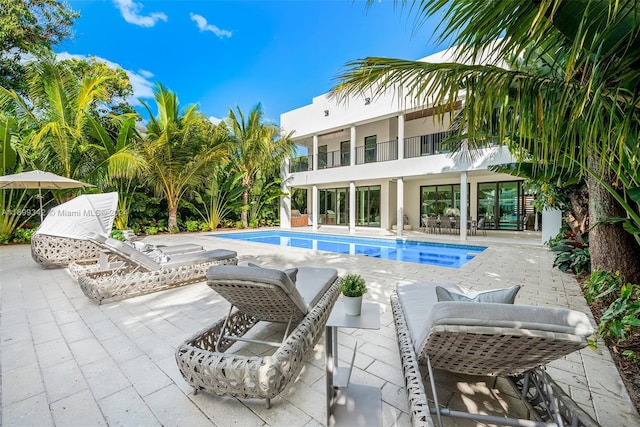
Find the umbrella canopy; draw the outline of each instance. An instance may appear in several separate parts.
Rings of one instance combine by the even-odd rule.
[[[32,171],[9,175],[0,176],[0,189],[39,189],[40,210],[41,222],[43,218],[42,201],[41,189],[63,189],[78,188],[92,185],[88,184],[51,173],[38,170]]]
[[[81,195],[67,202],[52,208],[38,229],[35,233],[78,239],[86,239],[91,232],[108,236],[111,231],[118,204],[118,196],[117,192],[101,194]]]

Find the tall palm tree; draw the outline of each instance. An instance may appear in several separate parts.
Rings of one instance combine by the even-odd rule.
[[[29,86],[25,95],[20,95],[14,91],[0,87],[0,108],[11,112],[17,117],[29,123],[32,130],[30,141],[37,156],[36,162],[41,164],[49,170],[69,178],[82,179],[93,169],[92,158],[87,151],[89,141],[87,137],[88,123],[96,104],[107,98],[106,82],[111,78],[97,73],[79,80],[66,65],[55,62],[54,57],[47,57],[31,63],[26,67]]]
[[[242,194],[243,206],[241,213],[241,219],[244,227],[248,227],[249,194],[256,179],[260,174],[266,176],[272,170],[279,167],[287,156],[291,156],[295,148],[290,134],[282,135],[278,126],[264,121],[262,107],[260,103],[250,110],[246,119],[239,107],[236,107],[237,112],[230,108],[228,116],[228,122],[233,141],[230,146],[230,153],[238,172],[243,173],[241,185],[245,188]]]
[[[147,126],[147,134],[142,143],[142,149],[148,168],[148,180],[155,188],[157,193],[163,195],[167,202],[169,214],[168,227],[171,232],[177,229],[177,213],[179,202],[184,195],[206,181],[209,173],[209,167],[215,162],[226,161],[228,135],[216,127],[193,105],[181,113],[177,95],[158,83],[153,91],[157,109],[157,117],[146,102],[141,101],[149,113],[150,120]]]
[[[338,97],[370,91],[379,94],[395,86],[403,86],[405,95],[424,103],[429,99],[437,105],[452,106],[462,92],[466,95],[459,136],[471,149],[483,146],[494,136],[500,141],[509,141],[511,147],[543,165],[578,165],[581,171],[589,176],[592,266],[612,271],[620,270],[631,281],[640,281],[640,249],[634,235],[640,240],[640,177],[638,173],[638,145],[640,130],[640,4],[633,0],[592,0],[578,1],[564,0],[489,2],[466,0],[404,0],[401,4],[416,13],[416,22],[423,22],[430,17],[440,14],[439,39],[452,41],[458,46],[459,62],[435,64],[386,58],[365,58],[351,62],[339,76],[333,93]],[[611,223],[611,218],[626,217],[626,227],[632,234],[625,232],[620,223]],[[509,68],[485,64],[488,54],[493,65],[508,60],[513,66]],[[497,123],[496,129],[489,129],[486,123]]]

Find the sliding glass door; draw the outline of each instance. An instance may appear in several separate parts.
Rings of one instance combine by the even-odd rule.
[[[380,196],[381,186],[367,186],[365,187],[356,187],[356,225],[361,226],[380,227]]]
[[[513,181],[511,182],[505,182],[483,183],[478,184],[478,221],[482,223],[486,229],[514,230],[522,230],[523,215],[522,196],[522,181]]]

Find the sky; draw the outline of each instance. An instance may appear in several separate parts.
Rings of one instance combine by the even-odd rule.
[[[73,27],[74,37],[55,46],[54,50],[60,57],[97,58],[127,71],[134,88],[134,97],[129,101],[139,107],[138,97],[152,102],[153,86],[158,82],[177,94],[181,107],[197,104],[202,112],[213,119],[225,119],[229,109],[239,107],[245,114],[260,101],[267,120],[278,124],[282,113],[310,104],[313,98],[330,90],[338,73],[348,61],[369,56],[381,56],[408,59],[419,59],[449,46],[437,44],[433,32],[438,22],[430,22],[417,29],[409,12],[395,6],[393,0],[381,0],[367,8],[364,0],[271,0],[255,1],[179,0],[68,0],[69,6],[80,14]]]

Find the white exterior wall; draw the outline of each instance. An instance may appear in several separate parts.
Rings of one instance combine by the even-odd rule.
[[[440,132],[449,128],[452,121],[452,118],[448,112],[441,119],[434,116],[405,121],[405,136],[406,138],[410,137]]]
[[[364,146],[365,137],[376,135],[377,144],[398,139],[398,114],[404,115],[404,138],[441,132],[449,128],[456,113],[446,113],[441,117],[430,116],[411,120],[407,120],[414,112],[429,113],[426,109],[433,107],[428,101],[425,105],[414,105],[411,99],[396,99],[394,90],[368,102],[364,102],[367,95],[351,97],[345,102],[339,102],[326,94],[313,98],[312,104],[281,114],[281,127],[286,131],[294,131],[294,143],[311,148],[309,154],[316,154],[312,142],[316,138],[318,146],[327,145],[327,152],[339,152],[341,142],[351,140],[351,131],[355,129],[355,140],[350,149],[352,165],[340,165],[341,159],[333,158],[329,166],[338,166],[290,174],[285,172],[284,177],[288,186],[311,189],[346,188],[353,182],[356,186],[381,185],[381,210],[380,227],[388,229],[398,222],[397,179],[402,178],[404,183],[403,210],[414,228],[420,227],[420,185],[460,184],[461,173],[466,172],[470,189],[469,193],[470,215],[475,217],[477,208],[477,182],[515,181],[513,176],[495,174],[488,171],[490,165],[514,162],[513,158],[505,147],[494,147],[485,149],[476,154],[472,163],[462,154],[440,154],[386,161],[379,150],[377,162],[354,165],[356,148]],[[428,62],[442,62],[454,60],[450,49],[423,59]],[[464,101],[464,93],[459,100]],[[312,205],[308,213],[312,214]]]

